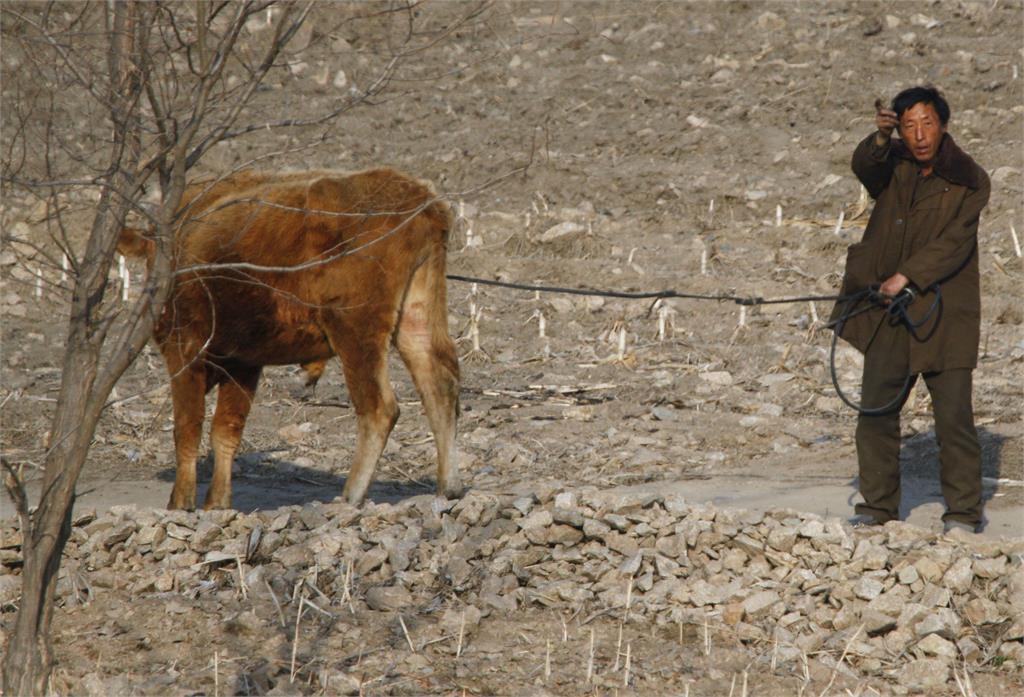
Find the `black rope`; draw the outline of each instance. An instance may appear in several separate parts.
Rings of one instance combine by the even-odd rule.
[[[730,293],[718,293],[706,294],[682,292],[670,289],[657,291],[635,292],[563,287],[508,282],[450,274],[446,278],[455,281],[520,290],[627,299],[651,299],[672,298],[723,301],[730,301],[740,305],[751,306],[816,301],[844,301],[861,297],[861,294],[845,295],[810,295],[767,299],[755,296],[741,296]]]
[[[862,415],[870,416],[883,415],[899,409],[906,399],[914,381],[914,373],[909,371],[900,390],[894,399],[881,407],[866,407],[855,402],[844,393],[838,381],[835,358],[838,339],[846,322],[859,314],[877,308],[882,308],[885,312],[879,319],[865,349],[865,355],[883,323],[888,319],[891,326],[901,325],[908,331],[913,339],[919,342],[927,341],[935,331],[942,313],[941,285],[936,283],[932,288],[936,294],[932,304],[919,321],[913,322],[907,313],[907,308],[918,296],[909,286],[893,298],[879,294],[877,284],[852,295],[838,318],[829,323],[834,332],[831,342],[829,364],[832,383],[841,401]],[[936,315],[935,324],[924,337],[918,335],[917,330],[931,320]],[[865,301],[866,305],[856,308],[858,304]]]
[[[852,294],[793,296],[767,299],[757,296],[741,296],[731,293],[714,293],[708,294],[681,292],[670,289],[657,291],[635,292],[563,287],[500,281],[459,275],[448,274],[449,280],[518,290],[627,299],[650,299],[675,298],[701,300],[728,301],[744,306],[753,306],[818,301],[833,301],[846,303],[840,316],[826,325],[833,329],[829,362],[831,380],[839,399],[862,415],[882,415],[899,408],[905,400],[913,382],[914,374],[909,372],[896,398],[881,407],[866,407],[855,402],[843,392],[838,380],[835,357],[838,339],[846,322],[859,314],[879,308],[885,311],[878,323],[868,345],[872,343],[882,323],[888,318],[892,326],[901,325],[919,342],[927,341],[935,331],[942,312],[941,286],[937,283],[930,288],[936,293],[932,305],[919,322],[911,322],[906,309],[917,296],[908,286],[895,297],[881,295],[877,284]],[[929,321],[934,313],[938,313],[935,324],[923,338],[916,331]]]

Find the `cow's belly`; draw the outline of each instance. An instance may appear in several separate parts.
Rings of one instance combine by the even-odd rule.
[[[315,321],[312,312],[276,312],[270,308],[263,311],[237,311],[229,316],[226,312],[220,313],[215,340],[210,348],[210,353],[219,358],[254,365],[281,365],[310,362],[331,357],[334,353],[324,333]]]

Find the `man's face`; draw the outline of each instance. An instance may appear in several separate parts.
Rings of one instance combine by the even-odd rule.
[[[900,119],[899,128],[900,135],[915,158],[921,165],[928,165],[933,162],[944,134],[946,130],[932,104],[920,102],[905,110]]]

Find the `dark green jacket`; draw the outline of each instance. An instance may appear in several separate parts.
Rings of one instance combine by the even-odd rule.
[[[907,309],[913,322],[924,320],[941,286],[941,306],[917,332],[921,340],[910,339],[910,370],[915,373],[976,367],[980,332],[980,298],[977,235],[979,216],[989,201],[990,183],[986,172],[955,144],[952,137],[946,133],[937,154],[932,175],[942,180],[929,183],[926,195],[913,198],[919,169],[910,151],[896,138],[879,148],[873,132],[855,148],[851,169],[876,201],[862,240],[848,249],[842,292],[847,294],[884,281],[898,271],[908,277],[919,296]],[[845,324],[840,336],[863,353],[867,348],[879,322],[884,320],[881,308],[862,313]],[[835,320],[845,307],[838,302],[831,316]]]

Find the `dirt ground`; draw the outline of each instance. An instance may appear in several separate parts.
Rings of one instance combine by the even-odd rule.
[[[980,222],[980,265],[983,279],[982,356],[975,377],[975,413],[984,453],[989,536],[1024,535],[1024,454],[1022,454],[1022,261],[1011,237],[1011,227],[1023,234],[1022,2],[498,2],[403,68],[385,98],[344,115],[331,139],[313,149],[299,149],[273,160],[273,167],[347,169],[389,165],[433,182],[460,214],[449,258],[450,273],[558,286],[775,296],[835,293],[847,245],[858,240],[866,218],[859,183],[848,169],[855,144],[873,130],[873,100],[892,97],[901,87],[934,82],[947,94],[953,112],[949,132],[993,177],[992,199]],[[785,507],[845,516],[855,493],[854,414],[837,399],[826,370],[830,335],[819,323],[831,309],[825,302],[743,309],[730,303],[671,300],[658,307],[648,302],[449,285],[452,332],[462,355],[461,468],[471,489],[508,492],[548,483],[671,486],[692,498],[769,509],[776,494]],[[354,416],[337,365],[330,366],[314,395],[303,394],[301,375],[294,365],[267,369],[236,466],[236,478],[247,494],[235,499],[241,509],[326,500],[339,494],[354,446]],[[135,397],[108,410],[83,475],[82,489],[106,493],[100,505],[131,502],[141,493],[150,506],[166,498],[174,474],[168,384],[161,359],[149,348],[117,387],[118,398]],[[3,268],[2,446],[7,459],[37,464],[59,382],[65,298],[38,297]],[[312,41],[296,53],[291,73],[260,94],[260,109],[273,117],[326,108],[337,95],[317,76],[344,71],[348,84],[358,84],[382,60],[380,20],[357,19],[360,9],[346,4],[322,4],[314,12]],[[581,694],[575,675],[586,649],[589,631],[577,626],[556,646],[552,672],[546,686],[538,682],[537,637],[562,636],[563,626],[551,612],[525,611],[493,643],[526,642],[530,661],[490,662],[486,651],[434,682],[419,684],[395,679],[370,685],[366,692]],[[122,641],[111,642],[125,653],[95,655],[104,639],[130,631],[128,619],[166,623],[164,611],[148,599],[126,611],[115,597],[58,613],[56,654],[72,686],[75,676],[104,665],[107,676],[133,651]],[[639,692],[685,689],[668,666],[695,676],[693,694],[740,694],[736,680],[756,658],[737,645],[710,657],[658,633],[675,628],[634,628],[636,651],[649,668]],[[370,498],[389,501],[432,491],[434,448],[411,381],[397,360],[391,370],[403,411],[377,472]],[[937,448],[923,384],[904,410],[905,517],[926,528],[941,528]],[[299,130],[224,146],[204,166],[213,173],[269,150],[299,145],[319,132]],[[182,658],[177,671],[199,670],[211,657],[202,652],[217,620],[175,614],[172,631],[193,642],[195,657]],[[426,3],[417,20],[433,28],[452,22],[468,7],[459,3]],[[797,677],[763,675],[760,686],[742,694],[797,694]],[[858,374],[853,352],[839,351],[839,379],[853,390]],[[1000,674],[979,674],[978,695],[1007,690]],[[393,626],[361,630],[390,636],[393,652],[402,648]],[[6,226],[26,219],[16,205],[4,205]],[[110,628],[110,618],[124,612],[124,632]],[[470,306],[480,309],[474,348]],[[175,691],[175,684],[150,685],[144,691]],[[603,695],[617,690],[610,683],[593,689]]]

